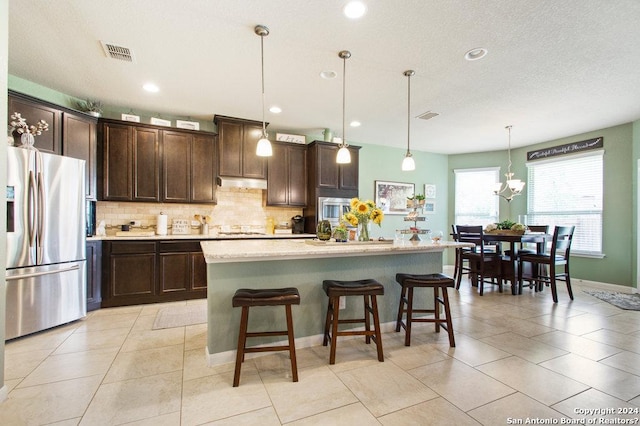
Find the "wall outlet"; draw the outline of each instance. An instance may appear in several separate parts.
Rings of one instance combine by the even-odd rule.
[[[139,227],[141,226],[141,221],[139,220],[134,220],[130,221],[130,223],[132,226]]]
[[[346,297],[340,297],[339,302],[339,310],[342,310],[346,308]]]

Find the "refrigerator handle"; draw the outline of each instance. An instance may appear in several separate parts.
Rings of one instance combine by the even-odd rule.
[[[35,216],[36,212],[36,193],[35,195],[36,187],[36,183],[34,174],[33,170],[29,172],[28,195],[28,222],[29,244],[30,247],[33,247],[35,242],[36,232]]]
[[[44,191],[45,191],[44,187],[43,176],[41,172],[38,172],[38,204],[37,208],[38,214],[38,226],[37,230],[38,240],[38,259],[41,259],[41,252],[45,238],[45,229],[46,207],[46,203]]]
[[[13,275],[5,277],[6,281],[12,281],[30,278],[47,275],[51,275],[78,270],[80,266],[76,264],[70,267],[67,267],[54,270],[35,272],[31,273],[27,273],[20,275]]]

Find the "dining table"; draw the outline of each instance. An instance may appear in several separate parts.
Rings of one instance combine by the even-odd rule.
[[[553,236],[549,234],[534,232],[527,232],[523,234],[516,234],[512,232],[504,232],[494,231],[483,233],[483,241],[486,243],[509,243],[509,256],[503,257],[503,266],[507,264],[507,275],[503,274],[503,278],[511,280],[512,295],[520,294],[519,287],[517,280],[518,274],[518,264],[517,259],[518,247],[524,243],[536,243],[536,253],[541,254],[545,252],[546,244]]]

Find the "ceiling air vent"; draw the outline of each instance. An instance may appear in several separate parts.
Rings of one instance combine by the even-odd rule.
[[[106,56],[111,58],[128,62],[134,62],[135,57],[131,49],[113,44],[107,42],[101,41],[102,46]]]
[[[438,116],[440,114],[435,112],[429,111],[426,112],[418,116],[417,117],[417,118],[425,120],[428,120]]]

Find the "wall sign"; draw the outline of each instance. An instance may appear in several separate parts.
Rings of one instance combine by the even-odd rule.
[[[603,137],[596,138],[578,142],[566,144],[554,147],[548,148],[527,152],[527,161],[542,159],[561,155],[572,154],[585,151],[602,148],[603,146]]]

